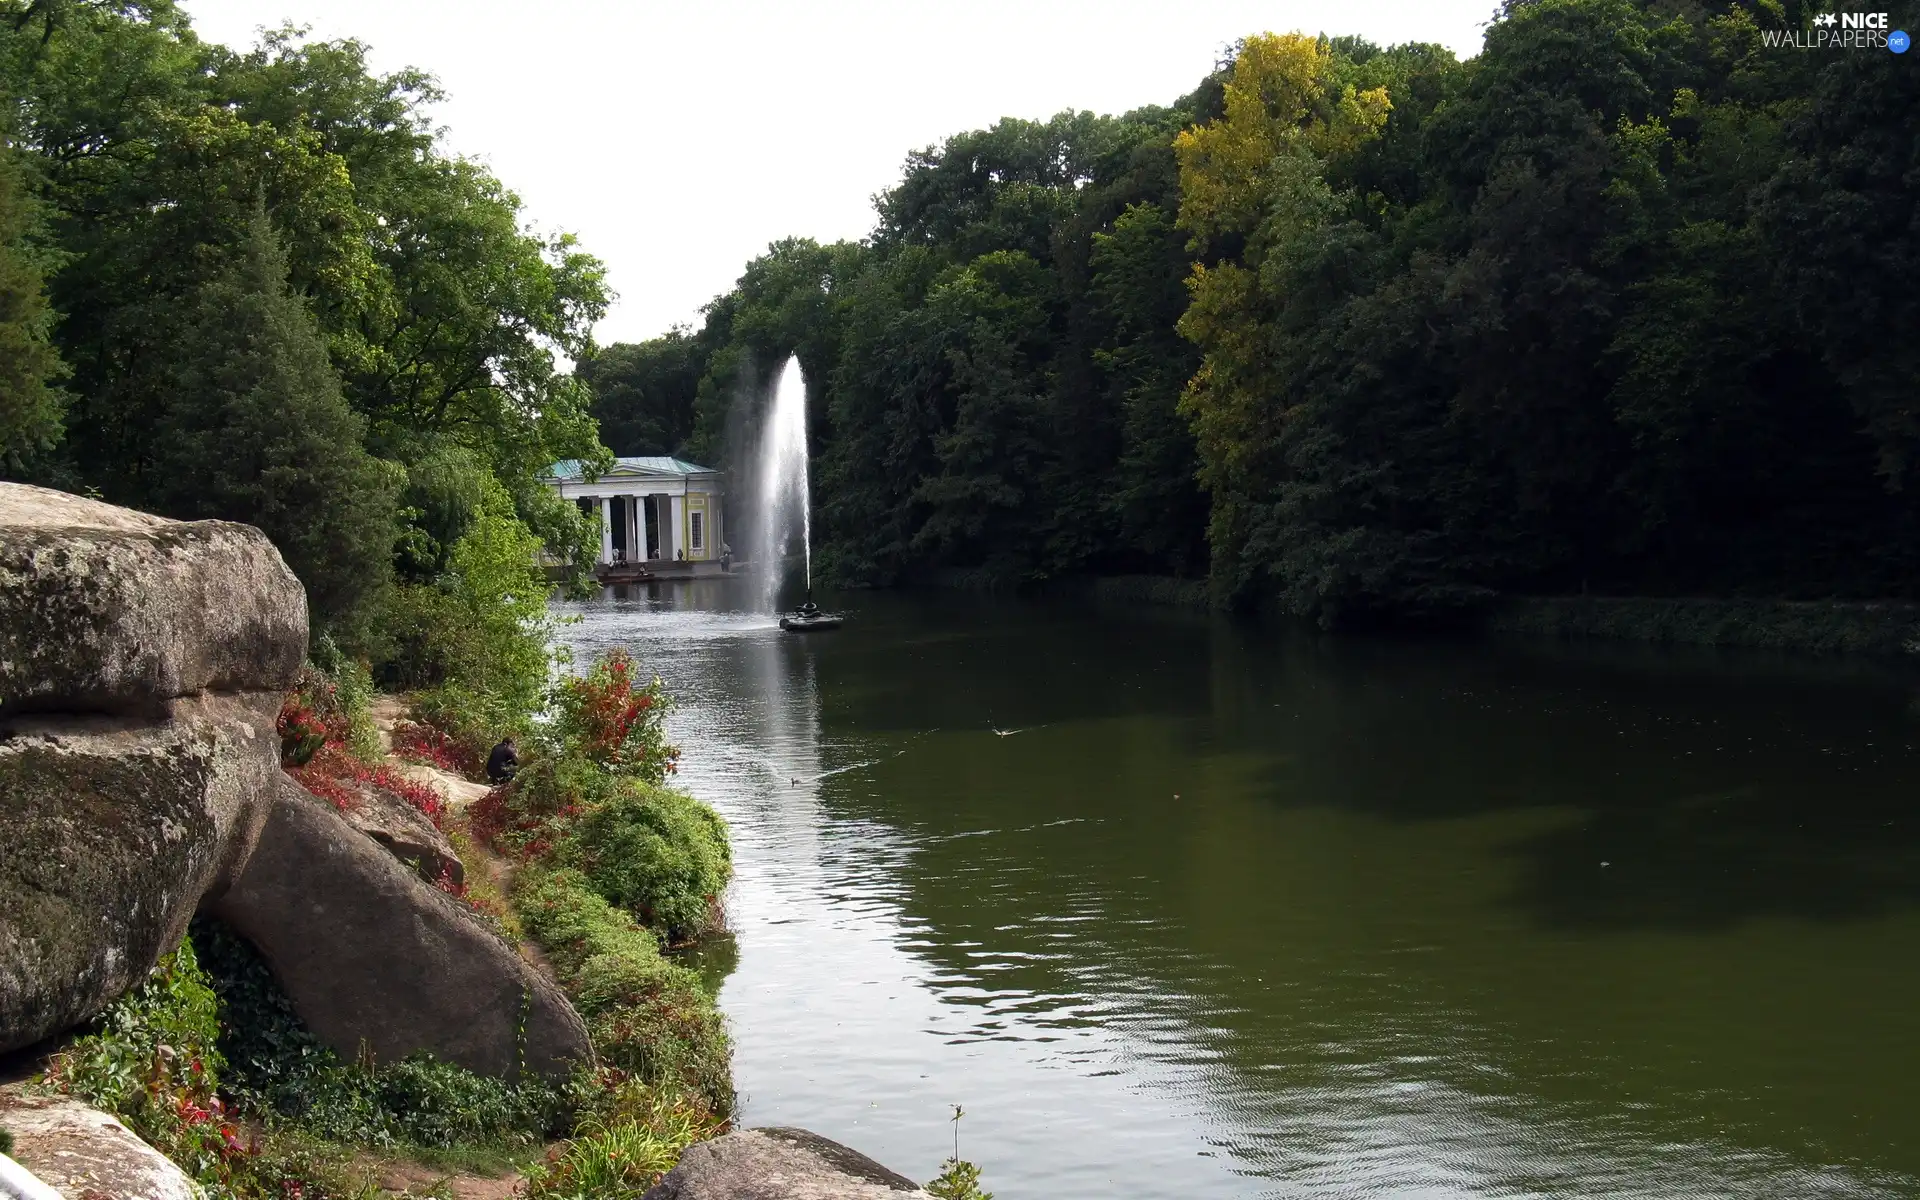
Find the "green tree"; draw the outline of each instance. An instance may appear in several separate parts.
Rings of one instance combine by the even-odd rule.
[[[1206,520],[1206,499],[1196,477],[1196,451],[1190,426],[1177,410],[1183,387],[1199,366],[1199,352],[1175,330],[1189,298],[1182,281],[1189,264],[1185,238],[1168,212],[1150,201],[1131,205],[1107,229],[1092,234],[1089,292],[1094,314],[1108,331],[1093,351],[1093,361],[1105,385],[1108,403],[1120,412],[1121,445],[1105,502],[1119,522],[1125,545],[1148,568],[1183,575],[1204,574],[1207,564],[1202,530]]]
[[[48,252],[34,243],[38,214],[25,185],[22,163],[0,143],[0,461],[12,461],[47,450],[60,433],[64,396],[56,383],[67,372],[49,337],[54,316],[43,291]]]
[[[183,518],[218,518],[246,522],[266,531],[306,587],[315,627],[344,640],[361,641],[390,576],[395,537],[394,510],[401,472],[369,455],[363,447],[364,422],[347,406],[315,321],[302,300],[288,289],[286,258],[261,206],[229,268],[199,290],[171,334],[174,350],[163,372],[171,382],[172,401],[154,430],[148,500],[157,511]]]
[[[618,344],[606,347],[580,364],[578,375],[593,391],[592,409],[602,441],[618,456],[678,454],[693,431],[695,401],[710,358],[701,342],[688,330],[676,329],[661,337],[637,344]]]
[[[490,472],[472,451],[455,444],[442,444],[407,465],[407,482],[400,498],[403,527],[396,561],[402,578],[410,582],[434,583],[451,569],[453,549],[478,518],[485,503]]]
[[[565,236],[544,237],[525,229],[518,199],[480,165],[445,153],[427,111],[440,95],[431,78],[416,70],[374,74],[358,41],[310,42],[283,28],[246,53],[200,42],[171,0],[131,6],[99,0],[0,0],[0,69],[17,118],[19,142],[44,175],[51,240],[67,260],[48,288],[61,319],[55,340],[74,372],[65,456],[70,474],[115,499],[137,502],[146,490],[154,431],[168,406],[170,317],[221,269],[257,198],[265,198],[285,251],[290,282],[307,300],[352,407],[366,418],[368,448],[389,459],[413,462],[450,443],[465,447],[505,483],[527,522],[563,560],[585,562],[592,532],[578,512],[536,481],[556,458],[603,460],[583,385],[558,365],[589,354],[591,328],[608,301],[602,266]]]

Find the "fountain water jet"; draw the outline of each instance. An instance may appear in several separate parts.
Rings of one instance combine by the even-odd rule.
[[[803,552],[807,592],[811,593],[810,526],[810,487],[808,459],[806,390],[799,361],[796,355],[788,359],[775,388],[760,446],[759,481],[760,518],[752,555],[758,574],[761,610],[777,611],[787,549],[797,519]]]

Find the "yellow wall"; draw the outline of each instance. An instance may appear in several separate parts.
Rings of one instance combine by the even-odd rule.
[[[706,560],[714,557],[713,524],[708,492],[690,492],[686,495],[683,510],[682,544],[686,547],[688,560]],[[693,546],[691,526],[694,512],[702,515],[702,535],[701,546]]]

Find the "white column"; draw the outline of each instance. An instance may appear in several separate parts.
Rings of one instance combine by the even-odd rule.
[[[607,497],[601,497],[598,501],[599,512],[601,521],[601,550],[599,560],[600,564],[611,564],[613,557],[611,504]]]
[[[677,562],[684,547],[681,529],[684,518],[684,504],[681,496],[677,494],[667,496],[668,533],[664,541],[663,557]]]

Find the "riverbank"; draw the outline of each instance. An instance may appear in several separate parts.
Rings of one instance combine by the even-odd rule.
[[[1468,625],[1487,636],[1630,641],[1649,643],[1906,657],[1920,653],[1920,604],[1901,601],[1808,601],[1707,597],[1511,596],[1497,601]],[[975,572],[947,571],[928,577],[929,586],[985,592],[1022,591],[1026,594],[1086,599],[1099,603],[1147,605],[1200,610],[1214,607],[1207,580],[1138,575],[1072,578],[1051,581],[1029,589],[1015,589]]]
[[[1203,609],[1212,607],[1212,594],[1208,580],[1148,575],[1076,576],[1055,579],[1036,584],[1018,584],[986,570],[945,569],[932,572],[913,582],[917,585],[941,589],[984,593],[1092,599],[1101,602]]]
[[[1483,620],[1482,629],[1491,635],[1597,639],[1907,657],[1920,652],[1920,605],[1902,602],[1793,601],[1746,599],[1565,596],[1561,597],[1517,597],[1501,601]]]

